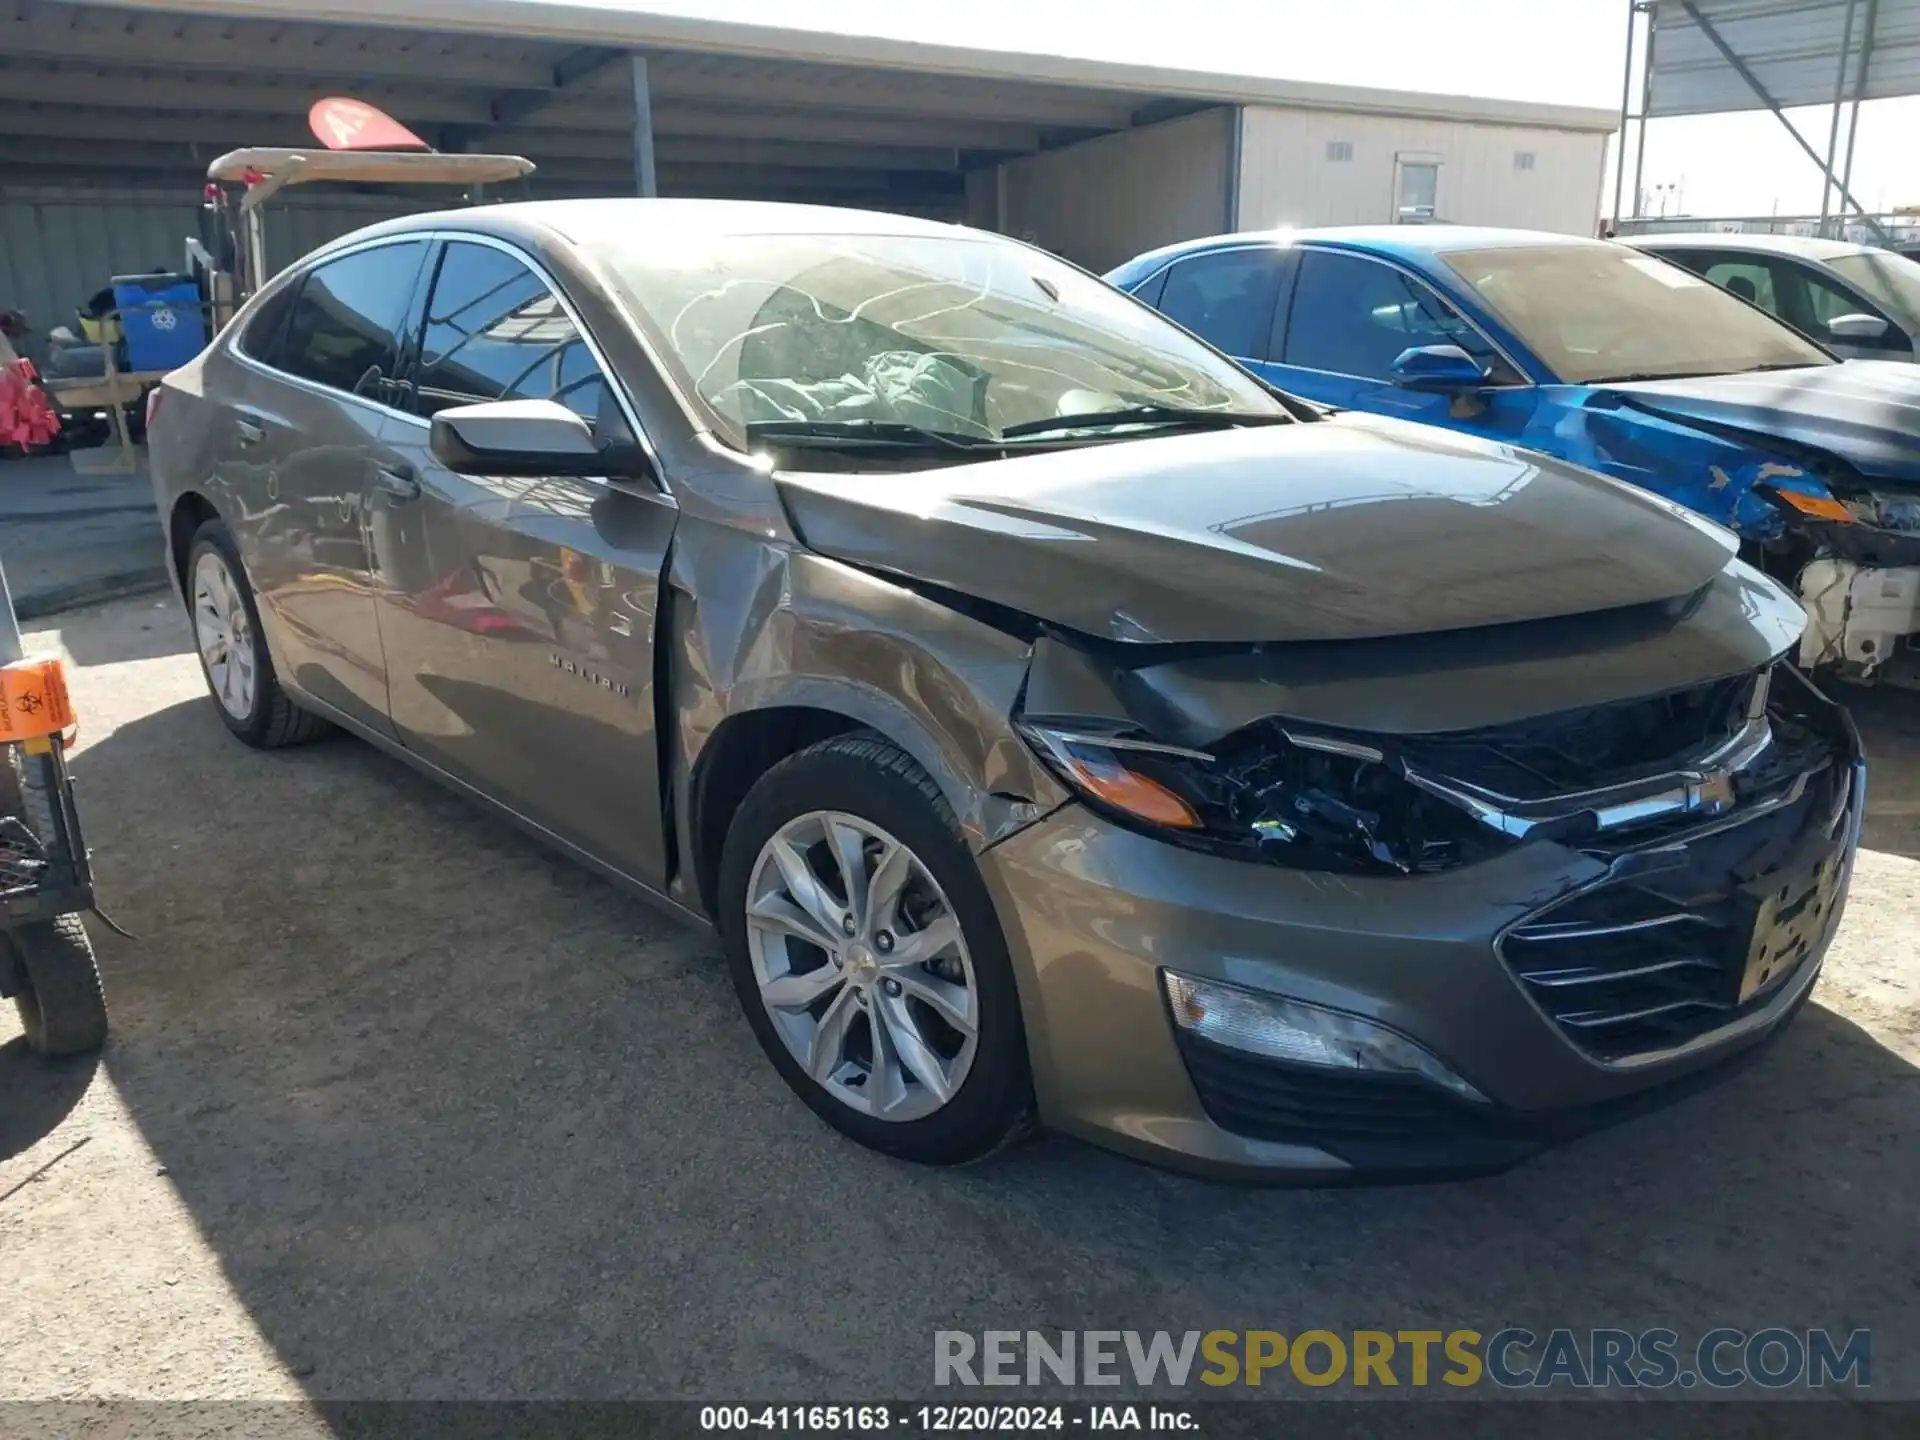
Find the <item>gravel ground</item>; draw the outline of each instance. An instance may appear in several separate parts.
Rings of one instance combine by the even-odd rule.
[[[9,1010],[0,1019],[0,1398],[898,1397],[928,1390],[935,1329],[1470,1328],[1872,1326],[1875,1395],[1920,1398],[1920,1069],[1920,695],[1866,694],[1857,707],[1875,762],[1872,806],[1851,906],[1814,1002],[1760,1065],[1670,1110],[1552,1152],[1503,1177],[1449,1186],[1321,1192],[1235,1190],[1173,1177],[1055,1138],[958,1174],[911,1169],[856,1149],[809,1116],[760,1057],[709,945],[363,745],[342,739],[266,756],[232,742],[209,707],[177,608],[150,597],[71,614],[42,634],[68,647],[83,734],[74,765],[105,906],[139,941],[93,926],[117,1026],[103,1059],[49,1067],[27,1057]]]

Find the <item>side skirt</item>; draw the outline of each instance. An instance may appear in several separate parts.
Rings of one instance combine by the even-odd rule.
[[[345,731],[432,779],[498,818],[503,818],[548,847],[661,910],[706,937],[717,936],[711,920],[553,832],[463,780],[453,776],[395,740],[368,729],[325,703],[301,693],[297,702]]]

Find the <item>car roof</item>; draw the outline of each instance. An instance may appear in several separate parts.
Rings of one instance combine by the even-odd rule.
[[[1752,253],[1784,254],[1806,259],[1825,260],[1869,251],[1871,247],[1851,242],[1811,237],[1735,232],[1704,232],[1686,233],[1663,232],[1623,238],[1624,243],[1651,250],[1674,249],[1705,249]]]
[[[516,238],[532,231],[545,232],[575,243],[614,236],[652,233],[665,236],[788,235],[961,236],[1019,244],[1007,237],[945,223],[877,211],[773,202],[671,198],[608,197],[599,198],[508,202],[430,212],[398,218],[360,232],[396,234],[418,229],[455,228]]]
[[[1140,255],[1109,274],[1144,273],[1181,256],[1219,249],[1258,245],[1324,244],[1348,247],[1408,260],[1455,251],[1538,246],[1603,245],[1609,242],[1582,236],[1531,230],[1437,224],[1322,227],[1239,232],[1174,243]]]

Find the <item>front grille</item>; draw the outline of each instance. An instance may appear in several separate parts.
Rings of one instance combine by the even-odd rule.
[[[1622,701],[1476,730],[1451,732],[1424,737],[1405,745],[1406,756],[1426,771],[1500,795],[1527,800],[1601,788],[1668,770],[1731,739],[1743,728],[1755,688],[1766,672],[1749,672],[1664,694]]]
[[[1176,1029],[1177,1042],[1204,1112],[1223,1129],[1246,1138],[1308,1147],[1338,1157],[1353,1167],[1353,1178],[1427,1178],[1502,1169],[1548,1145],[1644,1114],[1716,1082],[1761,1054],[1761,1044],[1735,1050],[1714,1063],[1662,1083],[1599,1102],[1537,1113],[1471,1104],[1416,1077],[1339,1070],[1286,1063],[1224,1047]]]
[[[1514,1162],[1537,1148],[1540,1138],[1515,1125],[1505,1113],[1470,1105],[1418,1077],[1350,1071],[1282,1063],[1215,1044],[1176,1030],[1179,1046],[1203,1109],[1220,1128],[1243,1137],[1313,1148],[1339,1157],[1361,1170],[1444,1168],[1493,1168]]]
[[[1828,749],[1812,770],[1770,776],[1765,787],[1750,787],[1733,813],[1681,834],[1637,838],[1638,848],[1614,852],[1608,880],[1537,912],[1503,934],[1498,947],[1504,961],[1562,1033],[1593,1058],[1613,1062],[1685,1044],[1767,1004],[1831,930],[1839,908],[1839,885],[1821,864],[1842,854],[1850,832],[1851,768],[1842,754]],[[1790,963],[1748,974],[1757,926],[1781,938]],[[1783,733],[1780,750],[1793,754]],[[1763,978],[1764,988],[1743,990]]]
[[[1483,1130],[1467,1107],[1422,1078],[1269,1063],[1223,1046],[1182,1035],[1182,1049],[1206,1110],[1223,1128],[1251,1137],[1297,1143],[1320,1143],[1330,1139],[1353,1138],[1379,1141],[1418,1140],[1457,1130],[1479,1135]]]

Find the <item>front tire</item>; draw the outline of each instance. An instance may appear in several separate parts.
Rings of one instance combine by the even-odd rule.
[[[328,732],[327,722],[296,705],[280,685],[261,632],[257,607],[233,538],[222,521],[210,518],[197,529],[189,550],[184,588],[204,675],[217,710],[228,729],[249,746],[271,749],[310,741]]]
[[[99,1048],[107,1037],[109,1024],[102,983],[88,935],[78,914],[67,914],[0,933],[0,946],[10,946],[24,982],[14,999],[28,1045],[36,1052],[51,1057],[79,1054]]]
[[[730,826],[722,857],[718,898],[720,926],[735,987],[756,1037],[791,1089],[828,1123],[866,1146],[909,1161],[945,1165],[980,1159],[1025,1133],[1033,1107],[1018,995],[998,917],[945,797],[913,759],[877,736],[845,735],[826,740],[775,765],[749,792]]]
[[[43,1055],[58,1056],[85,1052],[99,1047],[107,1037],[108,1021],[103,989],[88,934],[79,915],[69,914],[0,931],[0,971],[11,972],[20,984],[13,997],[30,1048]],[[0,747],[0,816],[18,820],[32,833],[43,855],[58,848],[59,831],[53,821],[52,762],[14,745]]]

